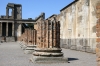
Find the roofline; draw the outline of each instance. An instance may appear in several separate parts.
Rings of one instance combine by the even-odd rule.
[[[11,5],[15,6],[13,5],[22,6],[21,4],[12,3],[8,3],[7,6]]]
[[[45,19],[45,13],[43,12],[37,18],[35,18],[35,21],[37,21],[40,18],[43,17],[43,19]],[[44,17],[43,16],[44,16]]]
[[[57,16],[57,14],[54,14],[52,15],[46,19],[46,20],[53,17],[53,16]]]
[[[60,10],[60,12],[64,10],[73,4],[79,1],[80,0],[76,0],[66,6]]]
[[[23,19],[0,19],[0,20],[11,21],[26,21],[33,22],[37,22],[35,20]]]

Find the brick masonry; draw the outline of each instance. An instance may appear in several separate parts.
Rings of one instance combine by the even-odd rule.
[[[20,41],[24,41],[27,45],[36,45],[37,41],[36,40],[36,34],[37,36],[36,32],[38,32],[34,29],[25,29],[25,31],[21,36],[21,38],[20,36],[18,40]]]
[[[96,27],[97,33],[96,34],[98,38],[97,37],[96,43],[97,41],[96,49],[96,53],[97,59],[96,59],[98,63],[98,65],[96,66],[100,66],[100,3],[98,3],[96,7],[96,11],[97,17],[98,18]]]

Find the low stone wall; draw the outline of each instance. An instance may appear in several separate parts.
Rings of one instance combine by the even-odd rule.
[[[74,39],[70,38],[72,39],[61,39],[60,43],[61,41],[61,47],[63,48],[70,49],[74,50],[87,52],[92,53],[97,53],[95,52],[96,44],[96,38],[72,38]]]

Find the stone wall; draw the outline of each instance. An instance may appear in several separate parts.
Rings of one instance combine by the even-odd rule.
[[[95,53],[96,43],[96,37],[97,39],[96,34],[96,24],[97,20],[95,11],[96,11],[95,7],[97,3],[99,0],[94,0],[96,1],[92,0],[78,0],[80,1],[75,1],[74,3],[67,7],[63,10],[62,9],[60,13],[59,16],[60,14],[59,20],[61,24],[60,32],[61,34],[61,47],[67,48],[70,49],[80,50],[82,51],[91,52]]]
[[[100,66],[100,2],[99,2],[96,7],[96,11],[98,20],[97,23],[96,27],[97,33],[96,34],[98,38],[97,39],[97,44],[96,48],[97,46],[96,51],[97,58],[98,66]]]

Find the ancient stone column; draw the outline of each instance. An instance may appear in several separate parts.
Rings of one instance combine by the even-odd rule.
[[[14,23],[12,23],[12,36],[14,36]]]
[[[35,30],[33,30],[33,45],[35,45]]]
[[[53,22],[53,47],[56,47],[56,38],[57,40],[56,33],[56,22]]]
[[[46,47],[44,48],[49,48],[49,39],[48,41],[49,35],[49,28],[48,27],[49,23],[47,19],[46,21],[46,29],[45,27],[46,31],[46,42],[45,43]]]
[[[2,22],[0,22],[0,36],[2,36]]]
[[[6,36],[8,36],[8,21],[6,24]]]
[[[8,18],[9,14],[9,9],[10,8],[6,7],[6,18]]]
[[[37,23],[39,28],[38,27],[37,34],[38,32],[37,38],[38,36],[37,41],[38,39],[37,46],[34,50],[36,51],[33,52],[33,56],[31,60],[33,61],[31,62],[66,62],[67,60],[68,59],[63,57],[63,53],[61,51],[62,49],[60,47],[60,41],[59,43],[60,39],[60,28],[59,30],[60,26],[59,25],[60,23],[54,19],[54,21],[49,20],[45,20],[41,19],[41,21]]]
[[[34,47],[37,43],[37,34],[35,28],[34,31],[33,35],[34,41],[34,45],[33,43]]]
[[[33,44],[28,44],[30,43],[27,44],[27,48],[25,48],[25,53],[28,54],[32,54],[34,52],[34,48],[36,48],[36,31],[37,30],[33,29],[33,34],[32,31],[31,33],[32,29],[26,29],[28,30],[27,32],[28,34],[27,35],[27,39],[29,42],[30,37],[32,42],[33,40]],[[32,37],[33,35],[33,39]]]

